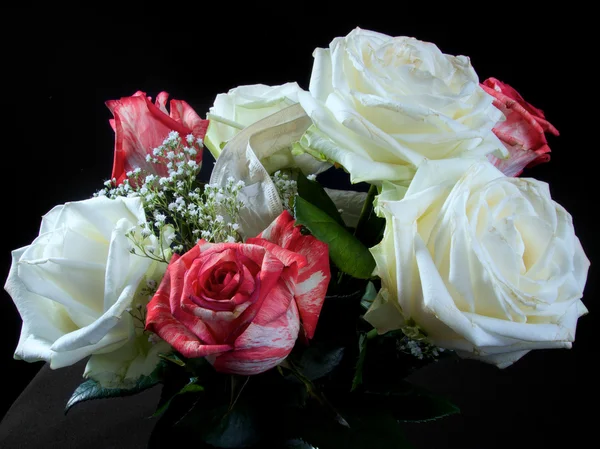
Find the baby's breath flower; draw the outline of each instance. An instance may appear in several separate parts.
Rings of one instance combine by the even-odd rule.
[[[277,171],[273,174],[272,179],[276,187],[284,208],[292,213],[293,203],[293,199],[297,194],[297,184],[295,180],[290,179],[289,174],[279,171]]]
[[[160,241],[159,247],[166,245],[174,252],[187,251],[195,245],[199,236],[211,242],[240,241],[238,220],[240,211],[243,205],[237,194],[246,184],[229,176],[225,185],[200,185],[196,179],[201,167],[194,158],[203,142],[192,135],[187,136],[182,140],[178,133],[173,131],[164,140],[162,144],[153,149],[152,153],[146,156],[146,161],[156,164],[156,169],[162,166],[164,171],[146,170],[138,167],[127,172],[127,178],[118,186],[115,179],[107,181],[104,188],[93,195],[98,196],[104,195],[112,199],[119,196],[140,197],[145,210],[148,222],[130,235],[136,246],[131,250],[135,254],[155,258],[152,252],[155,245],[140,244],[153,235]],[[161,173],[167,172],[165,176],[158,175],[157,171]],[[170,229],[167,237],[166,229]]]

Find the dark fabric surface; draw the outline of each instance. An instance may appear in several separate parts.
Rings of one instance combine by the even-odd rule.
[[[473,449],[539,447],[587,447],[580,444],[585,438],[582,430],[589,427],[574,408],[564,409],[569,402],[561,395],[572,395],[568,390],[553,391],[550,386],[557,381],[551,372],[544,372],[543,363],[535,361],[542,371],[527,367],[527,376],[518,371],[502,370],[478,362],[447,359],[428,366],[414,373],[409,380],[451,398],[461,409],[463,413],[433,422],[407,425],[408,434],[416,449],[442,448]],[[45,365],[16,401],[0,424],[0,448],[48,449],[59,448],[63,449],[80,448],[90,449],[125,448],[129,449],[146,448],[156,419],[147,419],[153,413],[160,394],[159,386],[132,397],[98,400],[78,404],[65,416],[63,412],[65,403],[80,382],[84,365],[80,363],[74,366],[54,371]]]
[[[51,370],[48,364],[44,366],[18,398],[9,410],[0,424],[0,448],[5,449],[22,448],[69,449],[73,448],[100,449],[128,449],[145,448],[156,419],[146,419],[153,414],[160,394],[160,386],[155,387],[133,397],[115,398],[84,402],[73,407],[67,415],[63,414],[65,405],[74,390],[82,381],[82,375],[85,363],[81,363],[59,370]]]

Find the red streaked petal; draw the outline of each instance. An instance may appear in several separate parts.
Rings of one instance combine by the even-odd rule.
[[[545,131],[558,136],[558,131],[545,118],[543,111],[526,102],[523,98],[514,88],[494,78],[489,78],[482,83],[481,87],[494,98],[494,106],[500,110],[505,116],[505,120],[498,123],[493,130],[497,137],[502,141],[509,152],[509,157],[505,159],[499,159],[490,155],[489,160],[507,176],[518,176],[526,166],[530,167],[549,160],[550,148],[547,143]]]
[[[205,325],[199,320],[194,320],[192,315],[177,313],[173,315],[171,303],[179,293],[176,280],[178,275],[177,270],[178,263],[181,259],[176,255],[174,255],[161,282],[159,288],[147,306],[146,329],[155,333],[184,355],[191,354],[196,357],[210,353],[219,352],[230,349],[230,345],[214,345],[214,340]]]
[[[166,104],[169,94],[166,92],[162,91],[157,95],[155,103],[156,107],[158,107],[164,114],[168,114],[168,112],[166,108]]]
[[[261,325],[254,322],[249,325],[243,334],[239,336],[235,342],[235,350],[230,352],[217,355],[212,355],[207,358],[213,365],[217,371],[243,375],[254,375],[268,370],[278,365],[288,356],[294,346],[299,330],[299,319],[298,310],[295,302],[290,300],[288,310],[277,319],[266,324]]]
[[[307,263],[299,269],[296,285],[296,291],[295,300],[298,306],[300,317],[307,337],[312,338],[314,334],[329,282],[331,277],[328,250],[328,246],[312,236],[302,235],[293,218],[288,212],[284,211],[267,229],[260,234],[259,238],[265,239],[276,245],[305,257]]]
[[[112,176],[120,184],[126,177],[126,172],[138,167],[150,173],[162,176],[167,175],[167,168],[161,165],[146,162],[146,156],[162,143],[171,131],[177,131],[183,139],[189,134],[203,138],[208,124],[208,120],[201,120],[187,103],[179,100],[172,100],[170,104],[178,109],[175,113],[167,114],[166,103],[168,96],[166,92],[160,92],[154,105],[144,92],[138,91],[134,95],[116,100],[110,100],[105,103],[115,117],[111,121],[111,126],[115,132],[115,151]],[[195,162],[201,163],[202,152],[198,151]]]
[[[195,137],[203,138],[205,135],[210,121],[201,119],[196,112],[187,102],[180,100],[172,99],[170,103],[171,112],[170,113],[171,118],[180,123],[188,129],[190,129]],[[184,139],[186,136],[182,136]]]

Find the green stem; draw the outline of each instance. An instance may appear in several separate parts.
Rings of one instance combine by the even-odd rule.
[[[377,331],[377,329],[371,329],[367,334],[367,339],[370,340],[378,336],[379,335]]]
[[[314,398],[317,402],[331,413],[339,424],[345,427],[350,427],[348,423],[339,413],[321,392],[317,388],[312,381],[305,376],[295,365],[291,360],[287,359],[280,365],[290,370],[305,386],[309,395]]]
[[[371,213],[373,201],[378,192],[377,193],[377,188],[375,185],[371,185],[368,192],[360,214],[358,222],[355,230],[354,235],[357,236],[362,233],[362,229],[366,226],[368,220]]]

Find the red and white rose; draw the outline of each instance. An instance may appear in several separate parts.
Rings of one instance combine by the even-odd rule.
[[[201,239],[196,246],[180,257],[174,256],[156,294],[147,306],[146,329],[156,333],[187,358],[205,357],[220,372],[248,375],[261,373],[277,365],[289,355],[301,331],[309,339],[313,337],[330,278],[328,246],[311,236],[302,234],[289,213],[285,210],[259,237],[247,239],[246,243],[209,243]]]
[[[116,100],[107,101],[106,104],[114,116],[110,123],[116,135],[113,169],[111,178],[116,180],[117,185],[121,184],[127,176],[127,172],[137,168],[149,173],[163,176],[167,175],[167,167],[163,164],[154,164],[146,160],[147,155],[152,155],[154,149],[161,145],[170,132],[175,131],[183,138],[191,134],[196,138],[204,139],[208,125],[208,120],[201,119],[191,106],[186,101],[171,99],[170,104],[170,113],[166,108],[166,104],[169,94],[165,92],[159,93],[154,104],[144,92],[138,91],[134,95]],[[196,162],[200,165],[202,158],[202,151],[197,151]]]
[[[489,94],[494,97],[494,105],[504,114],[506,119],[500,122],[493,128],[493,132],[504,144],[510,153],[508,159],[500,159],[492,155],[487,156],[491,162],[507,176],[518,176],[525,168],[549,161],[550,157],[550,148],[547,143],[545,132],[558,136],[558,130],[546,120],[543,111],[536,108],[524,100],[522,96],[512,87],[494,78],[489,78],[480,85]]]

